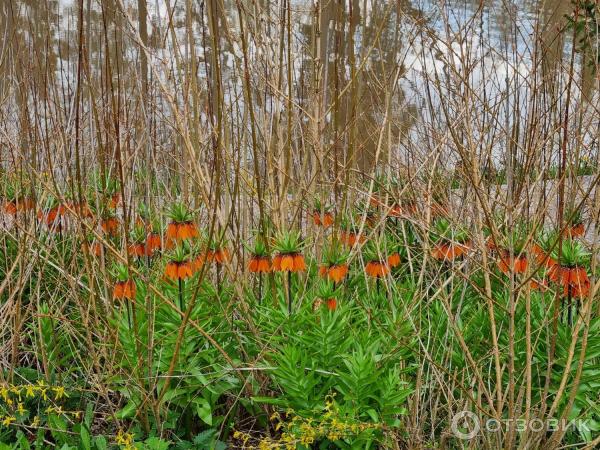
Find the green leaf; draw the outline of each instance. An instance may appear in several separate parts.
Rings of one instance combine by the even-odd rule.
[[[19,448],[22,450],[28,450],[30,449],[30,445],[28,440],[22,431],[19,430],[17,433],[17,441],[20,446]]]
[[[193,403],[196,403],[196,408],[198,416],[208,425],[212,425],[213,421],[212,414],[212,410],[210,404],[205,399],[199,398],[201,399],[195,399]]]
[[[165,441],[157,437],[150,437],[152,438],[148,438],[145,442],[146,447],[147,446],[148,450],[168,450],[170,443],[171,442]]]
[[[129,401],[122,409],[115,414],[116,418],[120,420],[132,417],[134,414],[136,410],[136,403],[132,401]]]
[[[82,425],[80,431],[80,444],[83,449],[84,450],[90,450],[91,448],[91,443],[89,431],[85,425]]]
[[[103,436],[96,436],[94,439],[94,445],[97,450],[106,450],[107,448],[107,442],[105,437]]]
[[[275,405],[279,406],[283,406],[287,405],[288,402],[285,400],[276,398],[260,396],[256,396],[258,397],[252,397],[252,401],[259,403],[263,403]]]
[[[370,408],[371,409],[367,409],[366,411],[369,416],[374,422],[378,422],[379,420],[377,412],[374,409]]]

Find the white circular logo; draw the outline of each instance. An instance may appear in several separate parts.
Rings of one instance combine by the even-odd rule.
[[[461,411],[452,417],[451,427],[452,433],[458,438],[464,440],[469,440],[474,438],[480,431],[480,424],[477,415],[469,411]],[[462,431],[463,429],[469,430],[471,431]]]

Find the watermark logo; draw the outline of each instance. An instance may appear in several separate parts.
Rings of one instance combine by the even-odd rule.
[[[483,421],[474,413],[470,411],[461,411],[454,415],[451,421],[451,430],[454,436],[462,440],[470,440],[476,437],[480,432],[487,433],[495,433],[509,430],[512,427],[515,431],[520,432],[529,431],[535,433],[546,431],[554,431],[558,430],[565,431],[571,428],[576,429],[581,429],[586,427],[585,420],[561,420],[552,418],[545,420],[535,418],[530,420],[520,419],[501,419],[489,418]]]
[[[469,411],[461,411],[452,417],[451,428],[453,434],[460,439],[465,440],[473,439],[479,432],[481,428],[480,421],[476,414]],[[467,430],[469,431],[462,431]]]

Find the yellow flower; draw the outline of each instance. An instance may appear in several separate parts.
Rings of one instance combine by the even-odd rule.
[[[22,388],[19,386],[12,385],[10,388],[11,393],[12,393],[18,397],[20,401],[21,392]]]
[[[2,420],[2,425],[9,427],[12,422],[16,421],[16,418],[14,416],[10,416],[6,415]]]
[[[24,407],[23,403],[19,401],[18,406],[16,411],[20,414],[22,415],[23,414],[27,411]]]
[[[134,448],[133,443],[133,434],[131,433],[127,433],[122,430],[119,430],[115,438],[115,441],[117,445],[121,445],[125,447],[124,448],[129,450]]]
[[[7,402],[9,397],[8,398],[9,391],[6,386],[2,385],[4,386],[0,387],[0,397],[2,397],[5,402]]]
[[[51,388],[54,390],[55,400],[58,400],[64,397],[67,397],[65,393],[65,388],[62,386],[59,386]]]
[[[36,415],[30,425],[31,427],[36,428],[39,426],[40,421],[39,416]]]
[[[31,385],[27,385],[26,390],[26,398],[31,398],[35,397],[35,386]]]

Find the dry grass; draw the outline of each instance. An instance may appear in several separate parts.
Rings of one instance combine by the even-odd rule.
[[[30,197],[36,208],[0,216],[0,384],[26,385],[39,380],[77,392],[68,407],[89,412],[89,421],[63,414],[67,437],[56,435],[57,423],[48,418],[41,439],[29,417],[0,429],[0,439],[16,439],[17,431],[55,446],[67,439],[83,440],[78,421],[93,435],[107,435],[111,443],[130,446],[118,431],[131,430],[139,441],[155,435],[175,443],[209,429],[234,448],[286,438],[267,418],[290,407],[303,417],[337,410],[324,395],[336,391],[342,409],[360,424],[375,422],[382,428],[361,430],[383,448],[560,448],[566,444],[591,449],[599,444],[597,378],[599,372],[598,223],[600,219],[598,70],[584,61],[597,61],[597,44],[583,51],[572,43],[580,38],[562,15],[581,18],[583,11],[559,6],[527,17],[505,4],[474,7],[456,24],[455,9],[438,4],[430,16],[406,2],[374,1],[366,11],[362,2],[328,2],[160,1],[160,19],[152,1],[77,0],[66,10],[49,1],[30,6],[15,0],[0,5],[4,31],[0,39],[0,191],[6,203]],[[312,304],[326,300],[317,272],[331,245],[350,227],[367,239],[347,249],[351,275],[333,293],[341,306],[331,345],[345,347],[345,362],[360,354],[377,355],[372,369],[359,381],[390,376],[406,384],[405,413],[369,403],[384,392],[381,385],[364,387],[364,399],[346,385],[327,385],[346,365],[327,367],[309,349],[326,343],[290,339],[329,322],[331,313]],[[227,248],[231,256],[224,264],[204,264],[193,278],[179,285],[164,282],[163,269],[174,253],[138,260],[131,251],[137,222],[165,229],[168,209],[177,202],[189,207],[202,234],[195,253]],[[531,252],[547,231],[560,231],[547,251],[563,263],[572,242],[565,233],[574,210],[582,211],[586,234],[578,241],[590,254],[585,260],[592,286],[578,301],[550,282]],[[256,276],[247,270],[253,244],[261,240],[272,255],[276,236],[297,229],[305,239],[306,274]],[[481,433],[474,441],[458,441],[449,429],[453,415],[464,409],[509,424],[499,433]],[[518,430],[516,420],[587,419],[590,430]],[[369,260],[385,260],[393,247],[402,253],[401,268],[375,282],[363,273]],[[324,377],[311,388],[288,384],[299,378],[280,372],[292,359]],[[467,256],[440,263],[434,256],[441,238],[456,242],[464,231]],[[137,282],[137,296],[129,303],[112,298],[119,269]],[[120,223],[117,237],[108,235],[100,226],[113,194],[121,197],[113,212]],[[317,391],[319,386],[330,386],[317,405],[301,409],[294,394]],[[503,258],[529,257],[525,273],[497,270]],[[335,221],[331,228],[316,227],[311,216],[330,207]],[[64,205],[65,217],[49,227],[43,220],[51,205]],[[543,294],[532,288],[531,280],[550,284]],[[0,419],[15,412],[0,400]],[[233,438],[233,428],[248,433],[248,442]],[[76,205],[87,203],[94,215],[86,218]],[[485,29],[489,20],[499,20],[498,30]],[[295,319],[286,317],[286,302],[293,306]],[[403,208],[399,217],[388,217],[397,204]],[[329,429],[317,441],[333,436],[341,430]],[[282,428],[302,441],[292,424]],[[94,255],[92,243],[103,247],[102,255]],[[490,252],[490,241],[504,249]],[[288,352],[294,342],[301,356]]]

